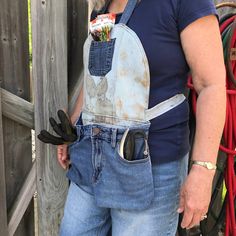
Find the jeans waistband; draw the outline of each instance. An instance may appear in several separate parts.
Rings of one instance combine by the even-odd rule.
[[[124,133],[127,128],[114,126],[110,126],[98,124],[90,124],[88,125],[78,125],[74,126],[76,127],[78,137],[85,136],[101,138],[102,139],[112,143],[112,146],[115,146],[116,142],[121,140],[122,137]],[[147,135],[150,125],[150,123],[148,122],[141,125],[129,127],[130,130],[137,129],[141,129],[147,132]]]

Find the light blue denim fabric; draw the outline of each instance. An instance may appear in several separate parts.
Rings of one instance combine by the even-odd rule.
[[[188,159],[188,155],[182,158],[182,159],[167,163],[152,166],[153,177],[154,181],[154,199],[150,206],[147,209],[139,211],[135,210],[122,210],[114,208],[108,208],[98,207],[96,204],[92,188],[82,185],[77,185],[72,181],[70,185],[60,229],[60,236],[106,236],[111,224],[112,226],[112,236],[174,236],[177,230],[178,216],[177,210],[179,201],[179,190],[187,174]]]
[[[147,57],[141,41],[136,33],[130,28],[126,24],[130,18],[136,6],[138,0],[129,0],[122,15],[120,22],[112,27],[109,41],[95,41],[91,33],[88,36],[84,44],[83,51],[84,78],[83,81],[83,103],[82,110],[83,114],[82,119],[84,125],[96,123],[101,123],[124,126],[131,126],[148,121],[146,114],[150,112],[149,106],[150,80],[150,71]]]
[[[69,151],[71,166],[66,175],[71,181],[79,185],[85,185],[91,187],[95,195],[94,199],[98,207],[117,208],[127,210],[142,210],[148,207],[151,203],[154,197],[154,189],[151,162],[151,159],[148,150],[148,145],[144,137],[137,138],[135,141],[135,149],[134,160],[129,161],[121,157],[119,154],[120,141],[126,129],[121,127],[100,125],[101,124],[86,125],[78,124],[81,122],[81,118],[76,125],[78,138],[76,142],[72,143],[69,147]],[[150,121],[142,125],[130,127],[130,130],[141,130],[145,132],[147,137],[150,125]],[[147,155],[144,154],[145,146],[147,149]]]

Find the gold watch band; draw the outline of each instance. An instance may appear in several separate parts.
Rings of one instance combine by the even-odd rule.
[[[192,164],[199,165],[204,167],[209,170],[216,170],[217,168],[217,166],[211,162],[207,162],[201,161],[192,160]]]

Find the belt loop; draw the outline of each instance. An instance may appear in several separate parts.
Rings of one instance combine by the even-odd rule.
[[[117,129],[118,128],[112,128],[111,140],[111,144],[114,149],[116,145]]]

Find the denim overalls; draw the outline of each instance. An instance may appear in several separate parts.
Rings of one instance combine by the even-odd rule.
[[[185,99],[184,94],[178,94],[159,104],[148,110],[150,83],[150,75],[148,61],[143,47],[140,40],[134,31],[126,25],[134,10],[138,0],[129,0],[119,23],[115,25],[111,32],[111,40],[107,42],[94,41],[90,33],[84,45],[84,81],[83,85],[84,95],[82,112],[76,123],[76,127],[78,138],[75,142],[69,145],[69,153],[71,162],[71,166],[67,173],[67,177],[78,185],[85,185],[90,186],[93,190],[96,203],[99,207],[116,208],[130,210],[142,210],[148,208],[154,197],[154,190],[151,159],[148,150],[147,140],[150,124],[150,120],[166,112],[182,103]],[[131,130],[144,130],[145,136],[135,139],[135,145],[134,160],[130,161],[123,158],[120,154],[120,148],[121,140],[128,127]]]

